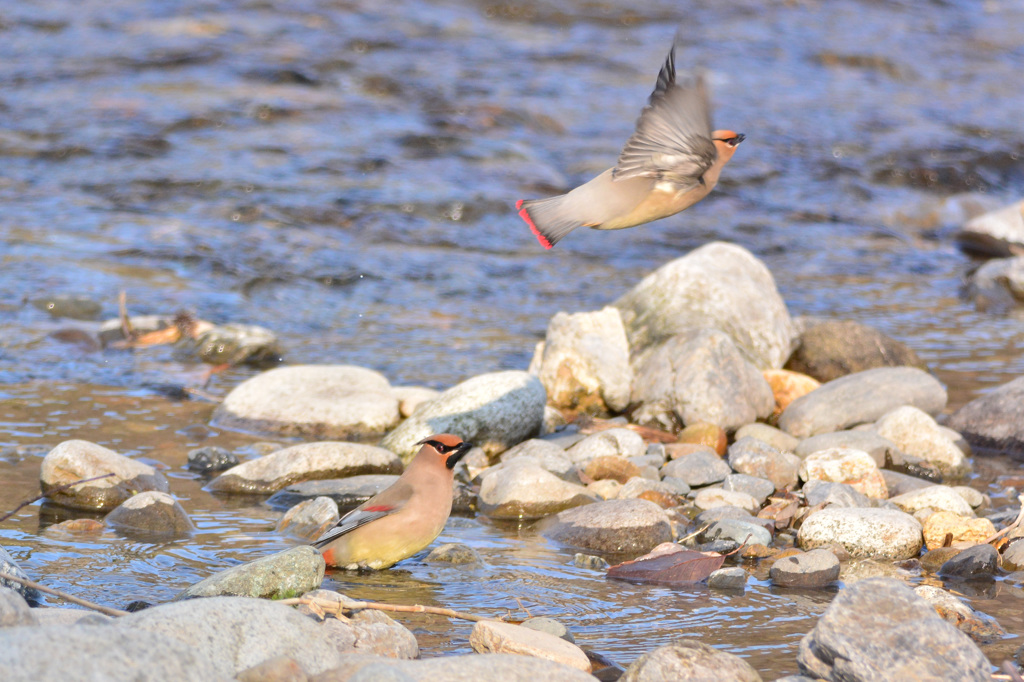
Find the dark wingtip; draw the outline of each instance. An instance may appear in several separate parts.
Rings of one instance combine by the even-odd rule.
[[[549,239],[542,234],[536,226],[527,211],[527,209],[522,207],[524,200],[521,199],[516,202],[516,208],[520,216],[529,227],[540,243],[545,249],[550,250],[553,246]]]

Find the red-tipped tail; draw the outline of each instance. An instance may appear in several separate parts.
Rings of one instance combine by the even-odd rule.
[[[523,208],[524,200],[521,199],[516,202],[516,208],[520,216],[527,224],[542,246],[546,249],[551,249],[553,245],[539,230],[531,218],[526,208]]]

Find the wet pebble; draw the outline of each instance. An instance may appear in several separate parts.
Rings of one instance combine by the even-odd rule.
[[[554,517],[552,523],[543,531],[547,537],[566,546],[603,552],[640,554],[649,551],[657,545],[672,540],[671,525],[665,511],[655,504],[645,500],[631,499],[627,500],[607,500],[561,512]]]
[[[594,570],[603,571],[607,569],[609,565],[608,561],[601,557],[580,553],[574,554],[573,563],[576,567]]]
[[[999,553],[991,544],[978,544],[963,550],[945,562],[940,568],[938,573],[942,578],[952,580],[992,580],[999,563]]]
[[[538,379],[527,372],[510,370],[475,376],[445,391],[436,398],[421,404],[416,412],[383,438],[380,445],[397,453],[406,462],[419,450],[418,441],[438,433],[453,433],[483,449],[490,456],[498,455],[511,447],[540,433],[545,415],[546,391]]]
[[[773,585],[787,587],[814,588],[821,588],[831,584],[838,579],[840,572],[840,561],[829,549],[815,549],[807,552],[801,552],[779,559],[772,564],[769,575]]]
[[[1012,542],[1003,550],[1001,560],[1004,569],[1008,571],[1019,571],[1024,570],[1024,542],[1019,539]]]
[[[561,637],[539,629],[526,628],[518,625],[496,621],[480,621],[475,624],[470,634],[469,644],[478,653],[507,653],[525,655],[552,661],[589,673],[591,668],[589,659],[583,650]]]
[[[482,565],[483,563],[481,556],[474,548],[462,543],[445,543],[433,548],[423,560],[427,563],[440,563],[456,565],[464,565],[468,564],[477,565]]]
[[[43,460],[40,475],[42,489],[55,504],[76,509],[112,510],[137,492],[149,491],[168,492],[168,484],[163,475],[152,467],[124,456],[97,444],[82,440],[72,440],[61,443],[49,452]],[[114,475],[70,488],[55,490],[62,485],[110,473]]]
[[[703,541],[728,540],[740,544],[758,544],[767,546],[771,544],[773,534],[762,525],[750,520],[725,518],[714,522],[698,537]]]
[[[273,369],[254,376],[235,387],[215,410],[212,422],[215,426],[272,436],[329,438],[341,440],[379,437],[399,421],[398,402],[386,378],[373,370],[348,365],[297,365]]]
[[[187,468],[198,473],[210,473],[229,469],[239,464],[237,456],[224,448],[217,446],[207,446],[191,450],[187,453]]]
[[[945,407],[947,398],[946,391],[936,378],[919,369],[907,367],[869,369],[835,379],[790,404],[780,417],[779,428],[799,438],[805,438],[822,433],[833,432],[863,423],[873,422],[892,410],[905,405],[914,406],[930,414],[938,413]]]
[[[1020,377],[989,391],[960,408],[950,416],[947,425],[961,433],[972,446],[983,451],[996,451],[1019,457],[1024,456],[1024,377]]]
[[[890,679],[894,670],[903,679],[935,679],[985,682],[990,679],[990,664],[979,648],[965,635],[941,618],[930,605],[899,580],[884,578],[869,578],[849,585],[838,593],[812,630],[801,640],[798,657],[801,672],[815,679],[861,681]]]
[[[229,596],[254,597],[264,599],[280,599],[296,596],[319,587],[324,578],[325,562],[319,552],[310,546],[299,546],[286,551],[260,558],[216,573],[184,590],[175,597],[175,601],[188,600],[198,597]]]
[[[105,522],[111,527],[127,535],[168,539],[186,537],[196,530],[183,507],[168,493],[153,491],[146,491],[132,496],[109,513],[105,518]]]
[[[747,571],[740,567],[729,567],[716,570],[710,574],[707,580],[708,587],[712,589],[729,590],[741,590],[745,589],[748,577]]]
[[[575,639],[568,627],[561,622],[552,618],[544,617],[532,617],[523,621],[520,625],[527,628],[536,630],[556,636],[569,642],[575,644]]]
[[[916,594],[927,601],[943,619],[950,623],[966,634],[973,640],[980,644],[987,644],[1003,637],[1007,634],[1000,625],[991,617],[976,611],[963,601],[943,589],[929,585],[920,585],[913,589]]]
[[[20,595],[25,599],[32,602],[37,602],[41,599],[41,595],[35,588],[26,586],[19,582],[5,578],[0,577],[0,587],[4,587],[12,590]],[[17,564],[12,556],[0,545],[0,571],[9,575],[27,580],[30,578],[21,567]]]
[[[292,446],[238,465],[224,472],[208,484],[208,489],[214,492],[250,494],[271,494],[299,481],[341,478],[361,475],[384,474],[399,474],[402,470],[402,464],[397,455],[386,449],[364,444],[332,441],[323,441]]]

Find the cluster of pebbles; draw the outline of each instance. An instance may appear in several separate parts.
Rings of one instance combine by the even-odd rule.
[[[713,590],[737,591],[754,578],[784,588],[839,591],[817,625],[801,642],[797,662],[806,679],[990,679],[992,666],[978,646],[1006,635],[1000,625],[941,587],[994,578],[1024,584],[1024,529],[1017,526],[1019,502],[993,499],[968,485],[972,448],[1024,454],[1023,377],[946,416],[946,391],[907,346],[857,322],[791,318],[767,268],[741,246],[714,242],[664,266],[602,311],[556,314],[528,369],[479,375],[442,392],[419,387],[394,387],[377,371],[354,366],[289,366],[266,371],[233,389],[213,415],[215,426],[305,441],[241,463],[229,452],[207,447],[190,454],[190,466],[208,472],[223,469],[208,485],[217,494],[261,495],[283,512],[278,530],[303,539],[313,538],[349,508],[391,484],[426,435],[450,431],[477,445],[458,467],[454,510],[499,519],[538,520],[547,539],[578,550],[575,561],[602,573],[610,563],[687,549],[723,559],[725,566],[702,577]],[[39,595],[13,581],[0,582],[0,626],[20,626],[0,633],[0,678],[14,679],[41,664],[43,645],[59,635],[68,654],[45,663],[52,677],[109,664],[112,647],[129,660],[144,660],[165,679],[474,679],[485,674],[500,679],[610,679],[559,623],[476,623],[470,642],[477,654],[420,661],[413,633],[381,612],[356,609],[345,619],[328,617],[317,607],[294,608],[261,600],[309,595],[323,602],[345,602],[345,596],[318,589],[325,573],[322,557],[306,545],[213,575],[167,603],[117,618],[61,609],[27,608]],[[160,471],[94,443],[67,440],[43,459],[40,483],[52,502],[74,509],[107,510],[106,524],[126,533],[188,535],[193,526]],[[743,659],[689,639],[641,655],[621,674],[623,680],[761,679]],[[433,548],[426,561],[478,562],[473,548],[451,545]],[[0,569],[19,572],[10,557],[0,553]],[[112,473],[109,477],[67,488],[76,480]],[[233,621],[255,624],[247,633],[231,627]]]

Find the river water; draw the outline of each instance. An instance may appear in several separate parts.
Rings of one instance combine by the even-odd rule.
[[[206,368],[166,347],[130,351],[100,350],[88,341],[102,319],[116,318],[121,290],[132,314],[190,311],[207,320],[262,325],[278,334],[288,363],[345,363],[378,368],[394,383],[447,387],[478,373],[525,367],[554,312],[597,309],[618,297],[649,271],[710,240],[735,241],[767,263],[792,313],[851,319],[876,327],[912,346],[950,390],[950,409],[1024,371],[1021,317],[980,312],[960,295],[963,278],[976,264],[958,250],[952,236],[966,214],[1019,199],[1024,191],[1024,128],[1018,84],[1024,60],[1024,6],[998,0],[679,3],[548,0],[522,3],[460,0],[445,2],[88,0],[73,4],[42,0],[0,7],[0,511],[37,493],[40,456],[65,438],[86,438],[161,467],[199,529],[190,540],[153,545],[104,533],[90,539],[57,537],[44,529],[67,513],[35,504],[0,525],[0,541],[33,577],[103,603],[158,602],[217,569],[290,546],[271,531],[278,514],[254,501],[211,496],[184,466],[189,448],[217,444],[255,457],[254,437],[207,428],[212,403],[171,401],[159,387],[201,385]],[[768,679],[796,670],[794,650],[832,595],[777,591],[755,580],[743,596],[618,584],[571,564],[571,553],[541,539],[531,527],[498,526],[478,517],[453,520],[442,539],[469,543],[485,555],[486,567],[468,571],[410,562],[377,576],[334,575],[328,582],[358,597],[435,604],[487,614],[520,608],[566,621],[582,645],[622,663],[676,637],[692,635],[745,657]],[[633,230],[605,233],[581,230],[544,253],[512,209],[515,200],[562,192],[614,163],[679,27],[678,66],[706,69],[715,105],[714,124],[748,135],[712,196],[683,214]],[[969,597],[1015,636],[987,649],[997,664],[1024,631],[1019,589],[1001,583]],[[412,621],[427,656],[466,651],[469,626],[426,617]],[[1011,461],[986,460],[971,483],[1005,506],[1016,498],[999,477],[1018,471]],[[80,295],[101,305],[91,321],[50,317],[45,299]],[[214,376],[205,390],[219,397],[257,370],[239,367]]]

